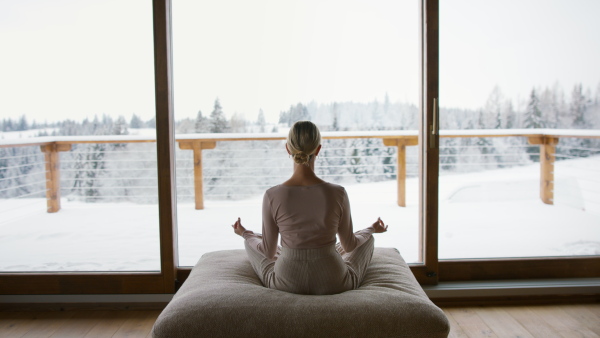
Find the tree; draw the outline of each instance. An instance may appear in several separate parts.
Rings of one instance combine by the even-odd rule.
[[[332,116],[333,114],[332,129],[333,131],[337,131],[340,130],[339,121],[339,112],[338,103],[336,102],[334,102],[332,106]]]
[[[226,132],[228,128],[228,124],[227,120],[224,115],[219,99],[217,98],[215,101],[213,110],[210,117],[210,132],[215,133],[221,133]]]
[[[127,135],[129,134],[127,122],[123,116],[119,116],[116,122],[112,124],[112,135]]]
[[[505,106],[504,109],[505,123],[504,127],[508,129],[514,128],[516,125],[516,115],[513,106],[512,102],[510,101],[511,100],[507,101]]]
[[[310,114],[309,114],[306,106],[300,103],[299,102],[296,106],[292,106],[290,109],[290,126],[297,121],[310,120]]]
[[[20,131],[24,131],[29,129],[29,125],[25,116],[26,115],[22,115],[19,119],[19,121],[17,125],[17,129],[16,130]]]
[[[563,105],[562,102],[563,98],[562,93],[557,84],[552,88],[546,88],[542,93],[540,99],[540,109],[546,121],[546,127],[559,128],[561,124],[561,110]]]
[[[202,110],[199,110],[195,120],[195,132],[198,133],[202,133],[209,132],[210,128],[208,119],[204,117],[201,111]]]
[[[154,117],[152,118],[146,122],[146,126],[149,128],[154,128],[155,130],[156,126],[156,118]]]
[[[246,122],[243,117],[239,114],[238,113],[234,113],[231,118],[229,124],[231,132],[238,133],[247,131],[246,130]]]
[[[281,111],[279,116],[279,120],[278,123],[283,124],[290,125],[290,121],[289,112],[283,111]]]
[[[306,106],[300,103],[291,106],[287,112],[281,112],[280,115],[279,123],[284,123],[291,127],[296,121],[310,120],[310,115]]]
[[[500,90],[499,86],[495,86],[490,94],[486,103],[484,115],[484,121],[481,122],[483,128],[488,129],[498,129],[502,128],[504,124],[503,121],[503,96]]]
[[[540,104],[535,89],[532,89],[530,96],[529,102],[525,113],[524,128],[545,128],[545,123],[542,117],[540,108],[539,107]]]
[[[257,119],[257,124],[259,127],[259,131],[262,133],[266,132],[265,131],[266,122],[263,110],[261,109],[260,108]]]
[[[144,127],[144,123],[140,117],[135,114],[133,114],[129,124],[130,128],[134,128],[137,129],[142,128]]]
[[[98,202],[100,196],[101,184],[98,178],[105,175],[106,165],[105,158],[107,147],[103,142],[96,144],[89,144],[81,146],[82,150],[75,152],[75,156],[73,166],[75,173],[71,190],[75,195],[84,196],[86,202]]]
[[[570,108],[570,115],[572,119],[572,127],[574,128],[581,129],[586,128],[586,119],[587,101],[583,93],[582,85],[575,85],[572,92]]]

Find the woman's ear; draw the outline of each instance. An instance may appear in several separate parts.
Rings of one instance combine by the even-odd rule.
[[[314,154],[315,156],[319,156],[318,155],[321,149],[321,145],[320,144],[317,148],[317,149]]]
[[[291,153],[288,148],[287,143],[286,143],[285,147],[288,154],[291,155]]]

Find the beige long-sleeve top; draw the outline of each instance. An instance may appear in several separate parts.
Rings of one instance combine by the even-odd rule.
[[[319,248],[336,243],[336,233],[345,252],[350,252],[367,241],[374,232],[374,228],[368,227],[354,234],[349,201],[344,187],[335,184],[324,182],[324,183],[308,186],[294,186],[278,185],[267,190],[264,194],[262,212],[262,237],[250,231],[245,231],[242,236],[254,247],[268,258],[272,258],[276,255],[278,234],[281,234],[281,247],[300,249]]]

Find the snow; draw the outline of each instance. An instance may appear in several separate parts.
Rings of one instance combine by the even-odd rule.
[[[594,255],[600,255],[600,183],[597,179],[600,157],[556,162],[555,205],[546,205],[539,200],[539,164],[464,174],[448,174],[440,177],[439,234],[439,255],[441,259]],[[57,213],[46,213],[46,201],[42,199],[3,199],[0,203],[0,271],[155,271],[160,269],[157,205],[125,203],[84,203],[62,199],[62,209]],[[193,203],[178,203],[177,210],[180,266],[193,266],[202,254],[210,251],[243,248],[243,240],[232,233],[230,226],[238,216],[247,228],[260,232],[262,195],[239,201],[205,201],[205,210],[195,210]],[[396,206],[396,181],[345,185],[350,198],[355,230],[367,226],[380,217],[389,225],[388,233],[376,234],[376,246],[398,248],[407,262],[417,262],[419,258],[418,197],[418,180],[410,177],[407,181],[407,208]]]
[[[598,177],[599,167],[595,165],[596,171],[588,171],[589,178],[577,171],[587,167],[593,167],[600,157],[557,162],[555,166],[555,194],[554,205],[546,205],[539,200],[539,165],[534,165],[459,175],[445,175],[440,179],[439,244],[439,255],[441,259],[551,256],[600,255],[600,182],[589,181],[590,177]],[[587,194],[581,190],[580,185],[587,185],[596,193]]]
[[[40,134],[47,133],[45,134],[50,134],[56,130],[56,128],[43,128],[39,129],[32,129],[21,131],[16,131],[4,132],[0,131],[0,144],[3,144],[5,140],[11,140],[27,138],[33,138]]]

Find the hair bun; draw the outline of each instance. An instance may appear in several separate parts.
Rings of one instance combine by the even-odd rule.
[[[293,156],[295,163],[300,164],[307,164],[309,160],[310,156],[304,153],[297,153],[293,155]]]

